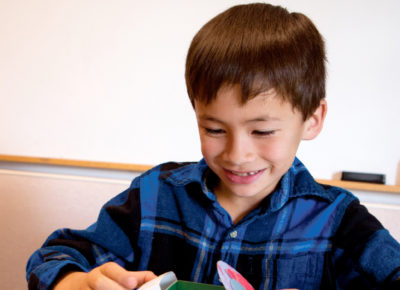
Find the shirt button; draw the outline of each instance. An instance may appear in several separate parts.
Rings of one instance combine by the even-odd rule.
[[[235,230],[231,232],[230,233],[230,237],[232,238],[236,238],[237,236],[237,231]]]

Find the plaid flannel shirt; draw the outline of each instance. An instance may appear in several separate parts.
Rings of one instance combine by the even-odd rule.
[[[108,261],[114,261],[129,270],[151,270],[158,274],[173,270],[179,279],[205,283],[220,284],[216,268],[216,261],[223,260],[237,269],[257,289],[299,288],[303,290],[314,289],[399,289],[400,263],[400,246],[382,226],[350,192],[340,188],[321,185],[315,181],[301,162],[296,158],[292,166],[282,178],[276,189],[254,210],[235,225],[226,210],[220,206],[212,189],[218,179],[203,160],[197,163],[168,163],[157,166],[133,180],[130,187],[104,205],[96,223],[85,230],[60,229],[52,234],[40,249],[33,254],[27,265],[27,277],[30,289],[48,289],[63,274],[69,271],[88,271]]]

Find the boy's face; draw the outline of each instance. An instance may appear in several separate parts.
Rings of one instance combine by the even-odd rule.
[[[221,181],[215,191],[217,198],[223,196],[233,200],[240,200],[256,204],[273,191],[281,178],[287,171],[294,160],[301,139],[312,139],[319,133],[312,129],[316,122],[312,117],[304,122],[301,112],[294,110],[290,103],[283,101],[272,89],[261,94],[241,105],[240,100],[240,86],[224,86],[218,92],[216,99],[208,105],[195,101],[195,110],[200,134],[202,154],[210,168],[217,174]]]

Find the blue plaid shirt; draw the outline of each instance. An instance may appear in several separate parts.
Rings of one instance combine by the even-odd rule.
[[[115,197],[102,208],[97,222],[85,230],[62,229],[53,233],[41,248],[32,255],[27,266],[27,275],[30,289],[48,289],[64,273],[75,270],[88,271],[108,261],[114,261],[129,270],[151,270],[158,274],[173,270],[179,279],[205,283],[220,284],[215,263],[221,259],[236,268],[257,289],[297,288],[302,289],[390,289],[399,289],[400,263],[400,246],[381,225],[359,202],[352,194],[344,189],[317,184],[302,163],[296,159],[275,190],[261,204],[238,223],[234,224],[228,213],[218,203],[212,189],[218,179],[203,160],[197,163],[167,163],[156,167],[133,180],[130,188]]]

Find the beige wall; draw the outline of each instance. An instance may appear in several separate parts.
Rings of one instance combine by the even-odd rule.
[[[56,229],[61,227],[84,228],[94,222],[101,207],[106,201],[128,187],[129,181],[57,175],[53,174],[25,173],[16,171],[0,170],[0,230],[1,234],[0,245],[0,281],[1,289],[15,290],[26,289],[25,272],[25,266],[28,258],[44,241],[49,234]]]

